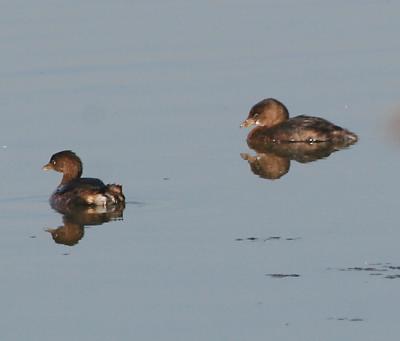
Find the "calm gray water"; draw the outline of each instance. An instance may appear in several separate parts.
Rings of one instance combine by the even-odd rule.
[[[266,1],[144,2],[120,1],[69,2],[3,2],[0,27],[1,56],[0,195],[0,254],[1,282],[0,334],[2,340],[333,340],[389,340],[398,335],[400,269],[397,184],[400,154],[394,114],[399,104],[400,46],[398,36],[400,3],[393,1]],[[281,99],[293,114],[316,114],[358,133],[360,140],[354,147],[332,154],[329,158],[304,164],[292,160],[289,173],[274,182],[254,175],[240,153],[255,155],[246,145],[247,130],[238,128],[251,106],[265,96]],[[55,151],[72,148],[84,161],[84,175],[122,183],[128,202],[123,219],[85,228],[83,237],[74,247],[55,243],[46,229],[62,226],[62,216],[50,208],[47,199],[60,180],[59,174],[42,172],[41,167]]]

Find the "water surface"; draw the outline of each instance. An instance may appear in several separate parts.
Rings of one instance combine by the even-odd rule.
[[[399,334],[397,300],[399,255],[397,217],[399,146],[387,136],[398,103],[400,46],[397,38],[399,5],[393,1],[341,1],[330,4],[306,0],[302,1],[204,2],[190,5],[180,1],[152,3],[121,1],[110,2],[58,3],[43,0],[31,5],[16,1],[3,6],[0,24],[2,52],[0,75],[2,123],[0,127],[1,187],[0,201],[2,238],[0,243],[1,291],[0,327],[3,340],[109,340],[113,339],[168,340],[376,340]],[[244,142],[248,131],[238,128],[251,106],[265,96],[281,99],[293,114],[318,115],[356,132],[361,138],[355,146],[332,154],[329,158],[304,164],[292,160],[289,172],[274,182],[254,175],[240,153],[253,153]],[[72,148],[84,161],[84,175],[123,184],[128,203],[122,219],[84,228],[84,236],[73,247],[56,243],[46,229],[62,226],[62,216],[51,209],[46,200],[59,181],[59,174],[41,172],[41,167],[55,151]]]

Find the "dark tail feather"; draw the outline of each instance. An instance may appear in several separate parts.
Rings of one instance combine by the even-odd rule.
[[[344,144],[345,145],[351,145],[357,142],[358,141],[358,137],[356,134],[345,129],[340,129],[342,130],[337,130],[333,132],[333,140],[336,142],[340,142]]]
[[[108,184],[107,186],[106,193],[115,203],[116,204],[120,204],[125,203],[125,197],[122,191],[122,186],[117,184]]]

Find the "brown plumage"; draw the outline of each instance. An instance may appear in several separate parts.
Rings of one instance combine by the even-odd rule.
[[[253,106],[250,111],[247,118],[241,125],[241,127],[248,127],[253,125],[257,125],[249,134],[247,138],[248,142],[269,143],[288,143],[305,142],[309,143],[328,142],[339,143],[349,145],[355,143],[358,139],[357,135],[330,122],[322,118],[302,115],[289,119],[289,113],[285,105],[272,97],[261,101]]]
[[[106,207],[118,205],[124,205],[125,199],[121,185],[113,184],[106,185],[100,180],[96,178],[81,178],[83,168],[81,160],[76,154],[69,150],[65,150],[57,153],[52,156],[48,164],[42,167],[45,170],[54,170],[63,173],[62,180],[50,198],[50,202],[53,208],[63,211],[66,207],[83,205],[96,206],[102,206]]]

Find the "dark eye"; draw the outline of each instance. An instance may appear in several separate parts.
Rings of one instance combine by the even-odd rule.
[[[255,118],[257,118],[259,115],[259,113],[256,113],[252,116]]]

